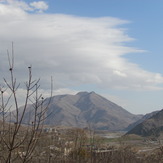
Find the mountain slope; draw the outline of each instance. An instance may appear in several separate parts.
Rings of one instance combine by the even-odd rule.
[[[130,113],[121,107],[94,92],[87,93],[89,92],[79,92],[78,94],[74,95],[60,95],[52,97],[51,102],[48,108],[47,115],[49,115],[45,121],[45,124],[48,125],[66,126],[71,127],[78,127],[83,128],[91,126],[92,128],[102,130],[109,130],[111,131],[122,130],[125,128],[130,124],[136,121],[142,117],[140,116],[134,115]],[[25,120],[29,119],[25,114]],[[30,106],[28,109],[30,113]],[[49,99],[45,100],[48,101]]]
[[[134,134],[146,137],[147,136],[160,136],[160,135],[163,131],[163,110],[162,110],[158,112],[151,117],[147,119],[141,123],[136,126],[127,133],[128,134]]]
[[[154,115],[160,111],[155,111],[150,113],[149,113],[143,116],[142,118],[135,122],[129,125],[125,130],[126,131],[130,131],[131,130],[139,124],[146,120],[150,118]]]

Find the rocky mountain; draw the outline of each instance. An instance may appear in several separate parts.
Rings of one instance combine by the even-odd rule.
[[[82,128],[89,127],[100,130],[107,130],[111,131],[122,130],[132,123],[135,122],[143,116],[131,114],[120,106],[95,93],[96,92],[80,92],[75,95],[60,95],[52,97],[50,105],[48,107],[47,114],[48,116],[45,121],[45,124],[53,126],[53,125],[58,126],[77,127]],[[33,115],[30,112],[32,106],[29,106],[24,121],[25,122],[29,119],[28,115]],[[47,103],[50,99],[46,99]],[[46,101],[45,104],[46,106]]]
[[[137,125],[126,134],[134,134],[139,135],[144,137],[149,136],[153,136],[157,137],[161,135],[162,132],[163,134],[163,110],[156,112],[154,115],[149,118],[145,120],[141,123]]]
[[[129,125],[125,130],[125,131],[129,131],[135,127],[139,124],[146,120],[150,118],[154,115],[160,111],[155,111],[144,115],[142,118],[135,122]]]

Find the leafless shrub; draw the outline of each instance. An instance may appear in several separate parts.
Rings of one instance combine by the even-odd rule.
[[[50,101],[50,99],[45,108],[44,104],[45,101],[43,97],[39,92],[40,85],[39,84],[39,80],[33,80],[32,75],[32,68],[30,65],[28,68],[28,79],[25,83],[26,92],[24,104],[22,108],[19,108],[18,97],[17,91],[19,90],[20,84],[15,76],[14,67],[14,52],[12,46],[12,54],[11,58],[8,52],[9,71],[10,75],[10,79],[4,79],[4,85],[0,87],[0,113],[1,119],[0,117],[1,122],[0,133],[0,161],[8,163],[19,162],[25,163],[26,162],[30,162],[35,154],[34,151],[35,148],[42,132],[43,125],[46,118],[46,112],[48,108]],[[28,108],[29,103],[31,103],[33,114],[32,119],[30,116],[28,124],[29,125],[23,126],[23,121]],[[13,108],[16,110],[13,112],[9,112]],[[9,95],[7,98],[4,93],[8,93]],[[13,103],[10,105],[11,101]]]

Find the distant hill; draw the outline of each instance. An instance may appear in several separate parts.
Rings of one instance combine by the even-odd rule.
[[[105,130],[114,131],[121,130],[125,129],[128,125],[138,120],[143,116],[131,114],[120,106],[95,93],[96,92],[80,92],[75,95],[60,95],[52,97],[51,102],[49,106],[47,111],[47,115],[49,115],[45,121],[45,125],[58,126],[76,127],[83,128],[90,127],[99,130]],[[24,122],[25,123],[29,120],[28,115],[32,115],[31,110],[32,105],[28,107],[28,110],[25,115]],[[50,100],[47,97],[46,101]]]
[[[126,134],[134,134],[139,135],[144,137],[149,136],[155,136],[157,137],[161,135],[162,132],[163,134],[163,110],[159,111],[155,114],[149,118],[145,120],[141,123],[137,125]]]
[[[160,111],[155,111],[150,113],[149,113],[143,116],[142,118],[135,122],[129,125],[125,130],[125,131],[129,131],[135,127],[139,124],[146,120],[147,119],[151,118],[152,116],[159,112]]]

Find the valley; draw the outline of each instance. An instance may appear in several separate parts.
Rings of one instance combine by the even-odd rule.
[[[17,131],[18,124],[14,122],[14,118],[15,111],[10,114],[6,113],[6,116],[9,116],[10,121],[6,122],[2,121],[1,134],[2,143],[0,147],[4,149],[0,154],[6,153],[7,154],[8,148],[6,144],[10,144],[10,139],[14,138],[15,143],[13,149],[17,153],[13,152],[10,159],[15,159],[19,162],[21,160],[30,160],[31,163],[43,163],[47,160],[58,163],[63,162],[68,163],[79,162],[94,163],[102,161],[102,163],[156,163],[162,163],[163,146],[162,119],[162,110],[150,113],[146,115],[135,115],[129,112],[120,106],[93,92],[80,92],[75,95],[58,95],[44,100],[41,104],[37,103],[38,107],[34,104],[29,104],[25,110],[24,114],[22,115],[23,106],[19,108],[19,112],[18,121],[22,118],[20,127]],[[37,115],[39,119],[39,110],[46,108],[46,117],[43,124],[35,120]],[[38,115],[34,113],[36,107]],[[7,155],[3,158],[7,159]]]

